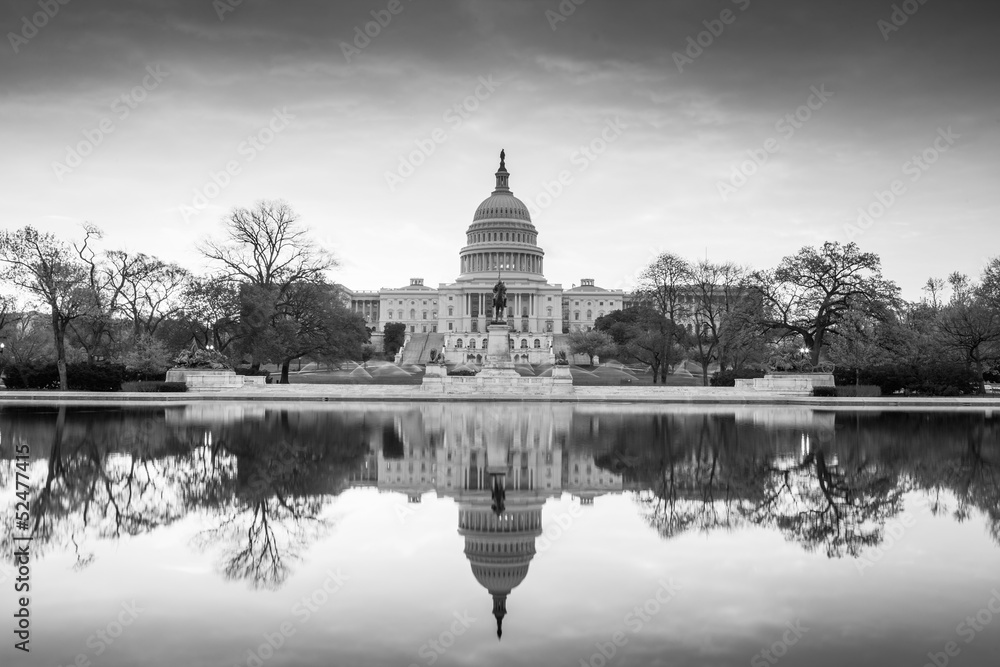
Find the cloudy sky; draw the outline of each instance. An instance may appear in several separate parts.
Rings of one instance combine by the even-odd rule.
[[[914,299],[925,279],[958,270],[977,275],[989,256],[1000,254],[1000,81],[997,7],[970,0],[844,1],[766,0],[398,0],[315,2],[252,0],[106,0],[10,0],[0,8],[4,39],[0,47],[0,189],[7,228],[30,224],[72,239],[86,220],[104,229],[106,246],[145,251],[204,271],[193,245],[218,227],[227,210],[265,198],[285,198],[342,263],[334,279],[358,290],[400,286],[415,276],[437,285],[459,274],[458,252],[474,210],[493,188],[498,152],[505,147],[512,190],[531,206],[550,281],[568,286],[590,276],[606,287],[625,287],[658,250],[769,267],[805,245],[852,240],[882,256],[887,273]]]

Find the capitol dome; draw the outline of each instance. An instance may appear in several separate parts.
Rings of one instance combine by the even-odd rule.
[[[537,244],[538,233],[531,220],[529,209],[525,203],[513,195],[509,187],[509,174],[505,165],[505,155],[502,151],[500,167],[496,174],[496,185],[494,191],[476,209],[473,220],[466,233],[466,244],[460,252],[460,272],[459,281],[484,280],[496,279],[497,274],[527,281],[544,282],[544,252]]]
[[[503,192],[497,191],[481,203],[475,212],[473,220],[477,221],[491,219],[511,219],[531,222],[530,214],[527,207],[524,203],[509,192]]]

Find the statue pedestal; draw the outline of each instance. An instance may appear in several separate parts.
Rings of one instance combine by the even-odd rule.
[[[186,384],[189,390],[200,391],[221,391],[227,389],[233,389],[242,388],[245,383],[244,376],[237,376],[233,370],[225,369],[173,368],[167,371],[165,381],[170,382],[182,382]]]
[[[835,387],[834,375],[827,373],[768,373],[764,378],[735,380],[737,389],[801,395],[811,395],[814,387],[821,386]]]
[[[487,328],[488,333],[487,352],[483,368],[477,376],[484,378],[520,378],[519,374],[515,371],[510,352],[510,326],[506,324],[490,324]]]
[[[493,363],[511,363],[510,344],[510,326],[506,324],[491,324],[487,326],[488,338],[486,360],[486,365]]]

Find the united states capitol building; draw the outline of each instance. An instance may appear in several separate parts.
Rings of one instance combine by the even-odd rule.
[[[592,279],[585,278],[569,289],[548,282],[544,274],[544,250],[538,245],[538,232],[531,220],[528,207],[512,193],[503,154],[495,176],[495,189],[476,209],[459,252],[459,274],[453,283],[439,283],[436,288],[425,285],[423,278],[412,278],[408,286],[370,291],[346,291],[352,309],[362,314],[374,331],[373,342],[380,343],[384,325],[400,322],[406,326],[409,361],[426,363],[431,349],[443,350],[450,361],[473,359],[485,349],[486,327],[492,318],[492,290],[500,276],[507,286],[507,320],[512,329],[511,343],[515,360],[532,364],[546,361],[559,336],[572,331],[586,331],[592,329],[597,318],[623,307],[625,292],[598,287]]]

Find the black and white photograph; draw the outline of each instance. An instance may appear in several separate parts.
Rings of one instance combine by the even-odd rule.
[[[1000,64],[1000,5],[964,0],[3,0],[0,24],[0,667],[995,667],[1000,659]]]

